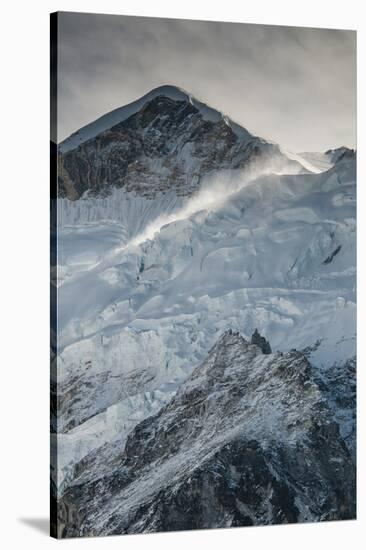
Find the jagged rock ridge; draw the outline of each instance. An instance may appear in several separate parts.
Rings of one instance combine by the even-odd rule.
[[[109,457],[102,470],[92,461],[84,460],[79,467],[79,475],[70,486],[58,504],[60,537],[164,531],[172,530],[346,519],[355,517],[355,469],[348,450],[317,386],[312,380],[310,363],[301,352],[264,354],[261,348],[246,341],[239,334],[228,331],[220,338],[203,363],[196,368],[167,406],[135,427],[128,437],[126,447],[113,455],[107,445],[101,454]]]

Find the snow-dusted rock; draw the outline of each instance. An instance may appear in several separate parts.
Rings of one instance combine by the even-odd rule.
[[[278,353],[264,355],[258,346],[250,344],[237,333],[230,331],[221,336],[204,362],[195,369],[170,402],[160,412],[137,425],[128,437],[125,449],[106,447],[101,454],[110,457],[102,469],[90,460],[80,465],[79,474],[66,491],[58,504],[60,526],[61,537],[128,533],[344,519],[355,518],[355,469],[346,446],[318,388],[311,378],[311,367],[304,355],[298,352]]]

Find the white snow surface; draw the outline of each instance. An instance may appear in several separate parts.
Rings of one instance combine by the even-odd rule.
[[[310,163],[313,166],[320,172],[327,170],[334,165],[330,156],[325,153],[315,152],[304,152],[297,155],[305,161]]]
[[[353,161],[343,161],[326,172],[296,175],[263,175],[240,183],[240,174],[235,174],[235,185],[228,186],[227,175],[208,181],[199,194],[185,202],[169,194],[152,201],[115,190],[114,199],[89,199],[72,203],[66,199],[59,200],[59,220],[58,282],[59,288],[57,375],[59,395],[76,392],[77,399],[70,401],[59,421],[59,469],[57,483],[61,490],[72,476],[73,465],[90,451],[118,437],[122,442],[134,425],[166,403],[205,355],[225,329],[232,328],[249,338],[256,326],[269,340],[273,350],[302,349],[321,341],[309,358],[321,370],[355,356],[356,309],[355,288],[356,247],[355,166]],[[75,427],[68,428],[71,419]]]

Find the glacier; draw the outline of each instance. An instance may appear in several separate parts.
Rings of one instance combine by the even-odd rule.
[[[271,173],[266,169],[249,174],[243,171],[215,173],[207,176],[198,192],[186,197],[167,192],[155,198],[149,198],[121,189],[114,189],[110,196],[97,198],[85,196],[77,201],[58,198],[58,348],[54,366],[59,402],[57,433],[52,436],[59,458],[54,480],[61,495],[76,476],[75,469],[82,459],[106,445],[123,447],[132,428],[167,404],[228,326],[248,338],[257,326],[268,338],[274,351],[305,350],[319,380],[326,383],[335,371],[354,359],[356,351],[356,299],[355,295],[356,243],[356,178],[354,158],[344,158],[326,165],[326,170],[310,169],[306,162],[314,161],[314,154],[304,158],[304,172],[294,174],[290,165],[288,172]],[[348,408],[338,408],[338,420],[342,434],[354,436],[354,420]],[[334,403],[334,393],[328,401]]]

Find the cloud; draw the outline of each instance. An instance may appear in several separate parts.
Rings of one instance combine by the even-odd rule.
[[[59,13],[59,140],[108,111],[137,99],[152,88],[168,83],[182,87],[203,101],[222,111],[257,135],[274,140],[293,150],[322,150],[342,145],[355,146],[356,74],[356,34],[352,31],[282,27],[228,23],[160,19],[88,14]]]

